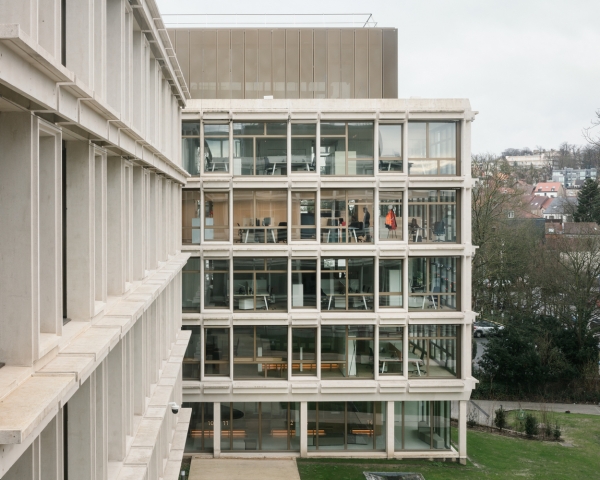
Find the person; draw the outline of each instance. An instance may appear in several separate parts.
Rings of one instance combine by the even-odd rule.
[[[370,229],[370,214],[367,207],[363,207],[363,229],[365,233],[366,241],[367,242],[371,242]]]
[[[341,231],[341,235],[342,243],[345,243],[346,241],[346,232],[344,228],[342,228]],[[346,225],[346,221],[345,223],[344,218],[340,217],[338,223],[340,227],[345,227]]]
[[[346,224],[343,218],[341,216],[339,219],[339,225],[342,226],[346,226]]]
[[[391,205],[385,219],[385,227],[389,230],[393,232],[397,229],[396,215],[395,214],[392,206]]]

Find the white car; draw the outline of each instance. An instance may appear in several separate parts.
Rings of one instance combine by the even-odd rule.
[[[486,321],[479,321],[473,324],[473,335],[477,338],[479,338],[493,334],[497,330],[495,329],[501,330],[504,328],[503,326],[492,322]]]

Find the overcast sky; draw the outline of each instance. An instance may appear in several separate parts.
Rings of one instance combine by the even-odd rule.
[[[305,0],[301,1],[233,0],[208,2],[204,0],[156,0],[163,14],[182,13],[204,14],[209,13],[372,13],[379,27],[396,27],[399,31],[399,97],[448,98],[454,97],[469,98],[473,109],[480,112],[473,126],[473,153],[493,152],[498,153],[507,148],[537,147],[555,148],[564,141],[576,144],[585,144],[581,133],[600,107],[600,0]]]

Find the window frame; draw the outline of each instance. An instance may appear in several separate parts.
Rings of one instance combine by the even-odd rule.
[[[371,177],[375,175],[375,150],[376,146],[375,135],[375,123],[372,119],[358,120],[330,120],[320,121],[319,128],[319,163],[317,166],[320,176],[332,177],[333,176],[348,176],[352,177],[361,176],[367,176]],[[371,123],[373,132],[373,150],[368,158],[349,157],[350,129],[349,124],[362,124],[365,123]],[[344,173],[325,173],[327,168],[331,168],[331,166],[328,167],[325,160],[329,155],[323,156],[323,140],[332,139],[343,139],[344,139],[345,148],[344,167]],[[344,134],[322,134],[323,125],[332,124],[344,124]],[[365,173],[359,173],[349,174],[349,160],[353,160],[356,162],[354,170],[357,171],[359,164],[364,163],[371,162],[371,166],[363,167],[365,171],[369,170],[373,171],[370,175]],[[335,165],[335,156],[334,158],[334,167]]]
[[[419,121],[409,121],[406,126],[407,130],[408,147],[407,156],[407,172],[409,176],[423,176],[427,177],[438,176],[461,176],[460,159],[461,146],[460,141],[461,136],[460,132],[461,122],[454,120],[443,121],[439,120],[421,120]],[[455,128],[455,153],[454,157],[431,157],[430,132],[430,125],[438,123],[454,124]],[[410,157],[410,124],[426,124],[426,135],[425,139],[426,145],[426,153],[425,157]],[[436,173],[416,173],[411,170],[414,163],[429,162],[435,162],[437,166]],[[441,162],[448,162],[450,161],[454,162],[455,173],[441,173],[442,169]]]
[[[350,309],[349,304],[351,300],[360,302],[362,300],[365,307],[364,311],[372,312],[376,309],[374,308],[375,296],[375,272],[376,266],[375,261],[375,257],[350,257],[328,256],[325,255],[320,256],[320,269],[321,293],[326,295],[321,295],[320,302],[322,312],[329,311],[333,312],[346,311],[363,311],[361,308]],[[351,282],[346,280],[356,280],[350,278],[350,260],[355,260],[357,259],[370,259],[372,262],[373,273],[372,284],[367,286],[372,288],[373,292],[363,291],[365,285],[363,284],[362,289],[359,284],[359,292],[349,292]],[[337,280],[344,285],[344,294],[334,293],[330,294],[323,290],[323,276],[329,273],[334,274],[338,274]],[[345,298],[345,308],[341,309],[335,308],[335,298]],[[335,260],[335,269],[326,269],[323,262],[327,261]],[[339,260],[344,260],[345,264],[345,269],[338,268]],[[327,302],[327,309],[324,308],[324,302]],[[330,308],[333,300],[334,308]],[[340,280],[346,279],[345,283]]]
[[[286,146],[285,163],[278,162],[274,162],[271,176],[287,176],[288,165],[289,163],[287,147],[287,137],[288,139],[287,129],[288,121],[257,121],[242,120],[232,122],[232,137],[231,156],[233,163],[232,173],[235,178],[240,176],[247,177],[259,176],[258,177],[266,176],[269,174],[260,175],[256,173],[258,171],[257,164],[258,142],[262,139],[284,139]],[[243,166],[242,157],[236,157],[236,139],[252,139],[253,145],[253,155],[252,174],[235,173],[237,168],[235,162],[236,158],[240,160],[240,172],[243,172]],[[263,134],[235,134],[235,126],[239,124],[263,124]],[[286,124],[286,135],[274,134],[268,134],[268,124]],[[284,164],[285,174],[281,168],[281,173],[274,175],[278,164]],[[268,167],[263,170],[266,172]]]

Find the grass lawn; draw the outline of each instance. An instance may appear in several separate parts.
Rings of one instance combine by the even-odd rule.
[[[508,479],[518,477],[548,479],[582,479],[600,478],[600,416],[569,414],[554,414],[555,420],[561,425],[563,439],[573,444],[573,448],[564,447],[554,442],[545,442],[507,437],[476,431],[468,430],[468,455],[470,460],[466,467],[455,463],[412,460],[323,459],[297,459],[301,480],[364,480],[363,471],[391,471],[420,472],[426,480],[459,479]],[[453,434],[456,443],[456,430]]]

